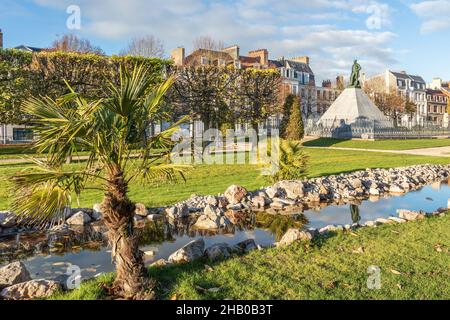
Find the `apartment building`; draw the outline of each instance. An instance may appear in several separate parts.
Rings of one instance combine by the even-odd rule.
[[[428,118],[428,114],[426,92],[426,83],[422,77],[417,75],[411,75],[404,71],[396,72],[390,70],[386,70],[385,73],[368,79],[365,81],[368,85],[373,84],[377,86],[381,85],[382,89],[388,92],[395,90],[405,98],[416,105],[416,112],[412,115],[405,114],[401,119],[400,125],[406,126],[425,125]]]

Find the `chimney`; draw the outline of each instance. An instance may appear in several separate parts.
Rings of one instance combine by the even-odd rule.
[[[258,58],[259,58],[261,66],[268,66],[269,62],[269,54],[267,49],[260,49],[258,50],[250,51],[248,54],[249,57]]]
[[[171,57],[174,62],[175,66],[182,66],[184,65],[185,55],[185,48],[181,47],[177,47],[179,48],[174,49],[171,54]]]
[[[310,62],[310,58],[307,56],[300,56],[302,57],[297,57],[290,59],[293,61],[307,64],[309,67]]]
[[[330,80],[324,80],[322,83],[322,87],[325,88],[332,88],[332,85]]]
[[[1,28],[0,31],[0,49],[3,49],[3,34]]]
[[[336,78],[336,88],[340,90],[344,90],[345,89],[344,76],[340,75],[339,74]]]
[[[233,45],[235,46],[231,46],[222,50],[222,52],[228,53],[234,60],[239,60],[240,54],[240,49],[238,45]]]

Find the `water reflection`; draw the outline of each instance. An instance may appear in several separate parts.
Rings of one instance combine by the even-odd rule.
[[[266,229],[270,231],[274,236],[277,241],[281,240],[282,236],[286,233],[288,229],[292,228],[296,228],[301,229],[308,224],[308,219],[302,214],[296,214],[291,216],[283,215],[274,215],[266,213],[259,213],[256,218],[258,228]]]
[[[359,206],[354,204],[350,204],[350,210],[352,222],[355,224],[355,223],[359,223],[361,220],[361,219],[360,213]]]

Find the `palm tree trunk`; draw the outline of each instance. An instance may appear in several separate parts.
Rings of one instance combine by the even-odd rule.
[[[121,171],[118,171],[109,175],[108,190],[105,195],[103,204],[104,218],[105,223],[109,230],[108,234],[110,243],[112,248],[112,258],[115,263],[117,276],[113,286],[114,292],[128,298],[132,298],[142,297],[146,289],[148,289],[148,282],[147,275],[143,259],[143,254],[139,249],[137,236],[134,231],[133,215],[134,215],[135,206],[127,196],[127,185]]]

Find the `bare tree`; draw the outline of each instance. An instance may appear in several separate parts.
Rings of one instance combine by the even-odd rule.
[[[218,51],[223,50],[225,46],[223,42],[222,41],[213,39],[211,36],[201,36],[194,39],[193,44],[193,49],[195,50],[200,49],[204,49]]]
[[[92,53],[102,55],[104,55],[104,51],[99,47],[92,44],[88,39],[84,39],[80,38],[73,34],[65,34],[59,38],[54,41],[51,47],[51,49],[58,51],[68,52],[87,53]]]
[[[138,56],[149,58],[163,58],[165,54],[164,44],[162,40],[152,35],[148,35],[141,37],[137,37],[131,40],[126,49],[122,50],[121,55],[125,55]]]
[[[399,120],[403,115],[407,114],[411,114],[411,112],[415,112],[415,107],[407,102],[406,98],[403,96],[393,87],[386,89],[381,81],[375,81],[371,82],[366,82],[364,86],[364,90],[379,109],[387,116],[394,121],[394,125],[397,126]]]

